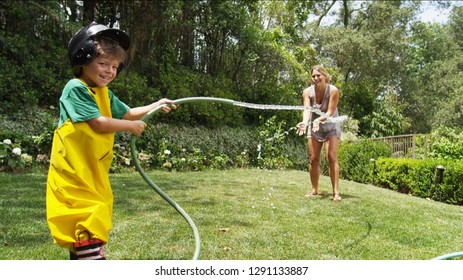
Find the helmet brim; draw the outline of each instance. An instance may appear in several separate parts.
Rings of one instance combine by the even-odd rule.
[[[130,38],[126,33],[121,30],[117,29],[109,28],[96,32],[98,33],[93,34],[92,37],[97,36],[103,36],[108,37],[118,42],[121,47],[125,50],[127,51],[129,49],[130,45]]]

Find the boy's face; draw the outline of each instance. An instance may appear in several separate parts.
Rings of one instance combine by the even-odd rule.
[[[88,64],[83,66],[82,76],[80,78],[86,82],[90,86],[103,87],[108,85],[116,77],[118,68],[120,64],[119,60],[113,57],[109,56],[97,56],[92,62]]]

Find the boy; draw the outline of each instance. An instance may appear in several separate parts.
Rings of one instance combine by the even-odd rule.
[[[108,86],[120,71],[130,44],[130,38],[121,30],[108,28],[105,26],[94,22],[80,30],[71,38],[68,47],[69,56],[75,77],[67,83],[60,98],[60,117],[58,127],[54,133],[50,167],[47,182],[47,221],[55,243],[70,251],[71,259],[105,259],[103,247],[108,241],[109,232],[112,226],[112,218],[113,196],[109,180],[109,171],[113,156],[114,131],[128,131],[139,137],[144,130],[147,124],[140,120],[147,112],[163,104],[168,104],[163,109],[164,113],[176,108],[169,99],[162,99],[144,107],[130,108],[116,97]]]

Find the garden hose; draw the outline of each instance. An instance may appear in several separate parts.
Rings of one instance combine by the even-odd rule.
[[[446,260],[458,257],[463,257],[463,252],[455,252],[453,253],[452,253],[440,256],[432,259],[433,260]]]
[[[333,118],[317,109],[301,106],[270,105],[264,105],[239,102],[229,99],[209,97],[190,97],[173,100],[172,105],[178,105],[186,103],[199,102],[216,102],[250,108],[272,110],[309,110],[318,114],[325,116],[330,120],[327,121],[340,122],[348,118],[344,116]],[[200,238],[198,230],[195,224],[189,215],[172,199],[159,188],[148,176],[143,169],[138,159],[138,153],[136,147],[137,136],[132,135],[131,140],[131,155],[137,170],[150,187],[152,188],[164,199],[182,215],[189,224],[193,232],[195,239],[195,250],[193,260],[197,260],[199,258],[200,250]],[[158,112],[163,108],[170,105],[163,104],[150,111],[141,118],[142,121],[147,122],[151,116]]]
[[[183,216],[190,226],[193,232],[195,240],[195,250],[193,260],[197,260],[199,258],[200,250],[200,238],[198,230],[194,222],[184,209],[182,208],[156,185],[145,172],[140,163],[138,159],[138,152],[136,148],[136,143],[137,137],[134,135],[132,135],[131,142],[131,154],[132,158],[137,170],[150,187],[152,188],[164,199]],[[191,102],[206,101],[212,101],[230,104],[234,104],[232,100],[218,98],[196,97],[186,98],[174,100],[173,103],[175,105],[179,105],[185,103]],[[154,114],[158,112],[167,105],[164,104],[155,108],[143,116],[141,120],[145,122]]]

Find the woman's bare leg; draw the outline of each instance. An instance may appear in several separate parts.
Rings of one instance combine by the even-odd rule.
[[[341,198],[339,195],[339,171],[338,154],[339,138],[335,137],[330,137],[327,141],[329,145],[328,144],[327,154],[329,169],[329,173],[332,185],[333,191],[333,199],[336,200],[340,200]]]
[[[309,172],[311,180],[312,189],[311,193],[314,194],[318,194],[319,181],[320,173],[320,154],[323,143],[318,141],[314,139],[309,139],[308,142],[308,146],[310,158],[309,167]]]

